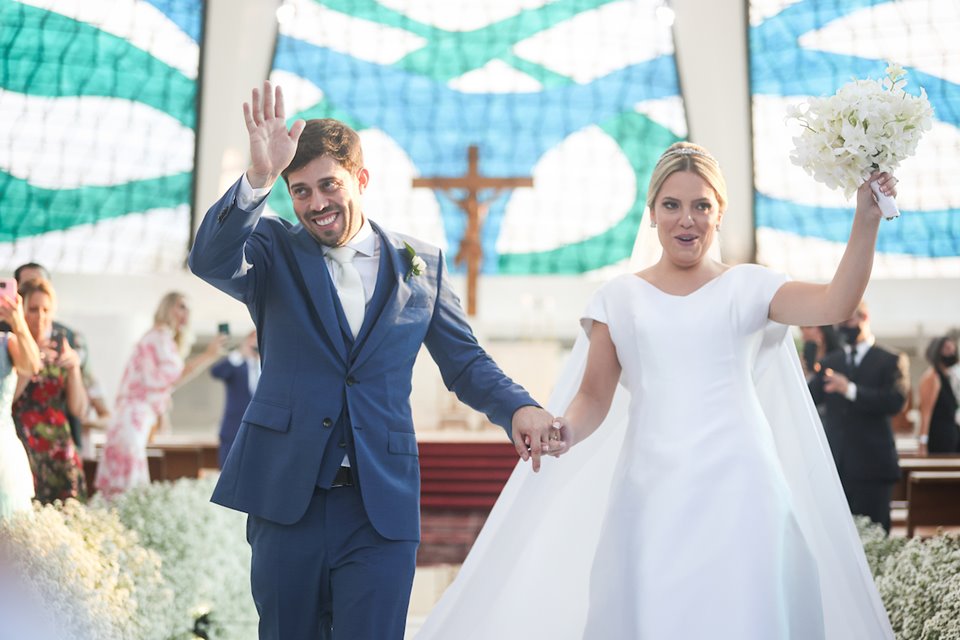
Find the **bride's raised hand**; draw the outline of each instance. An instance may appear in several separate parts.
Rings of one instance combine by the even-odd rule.
[[[269,81],[264,81],[262,93],[256,88],[252,89],[251,103],[243,102],[243,114],[249,138],[250,150],[250,166],[247,171],[247,178],[253,188],[259,188],[271,186],[294,157],[300,136],[306,123],[300,118],[287,130],[282,89],[278,86],[274,88]]]
[[[886,196],[890,198],[895,198],[897,194],[896,186],[898,182],[898,178],[887,172],[873,172],[859,188],[857,194],[857,213],[869,215],[871,218],[890,217],[890,213],[882,210],[877,197]],[[876,183],[876,192],[872,186],[874,182]],[[895,212],[895,203],[891,203],[894,207]]]

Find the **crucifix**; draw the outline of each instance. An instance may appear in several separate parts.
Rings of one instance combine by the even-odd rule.
[[[481,202],[479,198],[480,191],[493,191],[495,196],[500,190],[533,186],[533,179],[528,177],[505,177],[493,178],[480,175],[478,170],[479,152],[477,145],[469,145],[468,150],[468,170],[466,175],[459,177],[433,177],[415,178],[412,183],[413,188],[430,188],[444,193],[467,214],[467,226],[455,259],[455,264],[459,265],[466,261],[467,269],[467,312],[469,316],[476,316],[476,294],[479,272],[483,257],[480,236],[481,228],[488,209],[488,201]],[[449,191],[458,189],[465,190],[466,194],[464,198],[458,200],[449,195]]]

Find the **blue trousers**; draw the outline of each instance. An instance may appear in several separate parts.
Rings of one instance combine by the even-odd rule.
[[[358,487],[340,487],[316,492],[304,517],[294,525],[282,525],[254,516],[248,516],[247,537],[252,549],[251,581],[253,596],[260,617],[259,638],[263,640],[402,640],[415,568],[417,542],[388,540],[375,531],[367,517]]]

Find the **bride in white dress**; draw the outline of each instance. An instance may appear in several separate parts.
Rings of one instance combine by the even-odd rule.
[[[653,172],[648,193],[650,218],[663,252],[653,267],[615,278],[595,293],[582,320],[584,332],[547,408],[561,415],[558,432],[574,449],[536,474],[519,464],[459,574],[416,638],[498,639],[791,640],[872,640],[894,636],[869,571],[786,325],[823,325],[846,319],[861,299],[869,277],[881,213],[866,183],[859,189],[851,239],[830,284],[799,283],[754,264],[727,267],[708,254],[726,208],[726,187],[716,161],[700,146],[678,142],[664,153]],[[895,196],[895,177],[875,174],[883,193]]]
[[[10,327],[11,331],[0,331],[0,520],[8,517],[17,511],[29,509],[34,492],[34,480],[24,448],[16,433],[11,410],[17,384],[18,373],[29,377],[40,371],[40,352],[27,326],[23,315],[22,302],[18,295],[15,301],[0,295],[0,320]]]

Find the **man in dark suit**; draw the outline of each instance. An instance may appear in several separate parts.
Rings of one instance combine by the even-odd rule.
[[[233,350],[210,369],[211,376],[222,381],[225,386],[225,402],[219,430],[219,443],[218,458],[219,466],[222,470],[228,453],[235,439],[245,412],[252,398],[258,382],[260,373],[260,361],[255,330],[247,335],[237,349]]]
[[[852,514],[867,516],[890,532],[890,504],[893,488],[900,476],[900,471],[891,420],[903,407],[908,393],[908,364],[905,356],[895,354],[876,345],[870,329],[869,312],[865,303],[861,302],[853,316],[837,327],[845,339],[844,347],[827,354],[821,362],[820,373],[810,380],[809,385],[815,403],[820,407],[826,433]]]
[[[287,130],[281,91],[266,83],[244,107],[251,157],[249,169],[205,215],[189,258],[192,272],[246,304],[257,329],[262,367],[260,380],[214,492],[213,501],[249,514],[247,532],[252,549],[251,582],[263,639],[402,640],[419,538],[419,454],[410,407],[412,365],[425,344],[450,390],[507,431],[524,461],[531,457],[537,470],[541,453],[562,453],[566,445],[551,439],[553,418],[504,374],[477,343],[450,283],[441,251],[425,242],[384,230],[364,215],[360,199],[370,179],[356,132],[336,120],[298,120]],[[278,177],[284,177],[299,224],[261,215],[264,198]]]

